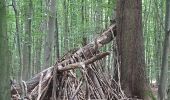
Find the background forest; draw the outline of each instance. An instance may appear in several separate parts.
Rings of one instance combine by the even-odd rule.
[[[23,80],[26,81],[30,79],[35,75],[45,69],[50,67],[55,64],[56,61],[60,61],[67,58],[66,54],[71,53],[76,51],[80,48],[93,41],[102,33],[112,24],[113,19],[116,19],[117,9],[116,0],[0,0],[0,7],[6,6],[5,12],[0,8],[0,16],[3,20],[0,20],[0,32],[6,31],[7,35],[0,35],[0,41],[2,44],[6,44],[6,46],[0,46],[0,50],[5,52],[9,50],[9,52],[0,55],[3,60],[1,60],[0,67],[2,67],[2,71],[0,71],[0,78],[4,78],[10,75],[10,79],[18,83]],[[144,39],[144,53],[146,68],[145,68],[147,83],[149,83],[152,88],[153,99],[156,99],[157,95],[158,88],[158,84],[160,84],[161,71],[161,67],[165,60],[162,59],[166,56],[169,57],[164,51],[163,47],[169,47],[167,41],[167,46],[164,46],[164,38],[169,37],[167,30],[169,25],[168,20],[165,21],[166,17],[169,18],[166,14],[166,8],[169,11],[168,4],[170,0],[142,0],[142,27]],[[111,42],[99,49],[104,52],[108,51],[111,52],[102,62],[105,72],[113,74],[114,72],[114,47],[113,49],[114,42]],[[169,70],[165,69],[163,70],[166,74],[166,78],[169,74]],[[0,92],[0,99],[3,94],[1,94],[2,91],[7,91],[4,89]],[[3,64],[2,62],[8,62],[8,65]],[[6,19],[6,24],[2,23]],[[132,2],[135,0],[127,0]],[[6,70],[3,66],[7,66]],[[170,84],[170,81],[166,83]],[[1,100],[6,100],[2,98]]]

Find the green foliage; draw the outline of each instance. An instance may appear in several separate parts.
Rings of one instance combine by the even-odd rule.
[[[64,46],[64,42],[66,42],[67,41],[69,42],[68,47],[69,49],[82,46],[82,37],[86,37],[88,41],[86,42],[89,42],[94,38],[96,37],[96,33],[100,32],[107,27],[109,23],[109,19],[113,18],[112,17],[112,11],[115,6],[115,0],[111,1],[112,0],[102,0],[98,1],[90,0],[85,1],[79,0],[67,0],[67,4],[68,10],[67,14],[68,20],[68,36],[66,37],[64,33],[64,27],[65,29],[64,20],[64,13],[63,1],[58,0],[56,3],[57,16],[58,32],[59,38],[58,36],[59,44],[60,56],[61,56],[66,52]],[[16,10],[19,12],[19,16],[15,16],[13,6],[9,6],[8,13],[7,12],[8,24],[8,36],[10,49],[12,56],[12,72],[13,76],[16,76],[16,79],[19,79],[20,68],[18,47],[17,42],[17,34],[19,34],[20,43],[21,49],[21,58],[23,54],[23,49],[24,41],[25,33],[24,35],[25,28],[24,24],[25,20],[26,7],[28,1],[20,0],[16,0]],[[41,53],[41,57],[40,62],[43,62],[40,64],[43,64],[44,51],[44,47],[45,37],[47,33],[47,25],[49,13],[49,6],[50,6],[48,1],[36,0],[32,0],[33,9],[32,7],[33,13],[31,19],[32,19],[31,28],[32,28],[31,33],[32,40],[31,43],[31,55],[32,63],[31,61],[32,68],[35,68],[36,58],[37,54],[36,53],[37,44],[38,45],[42,48]],[[18,25],[19,29],[19,33],[16,33],[16,18],[19,18],[19,22]],[[53,64],[55,61],[55,53],[53,49],[53,57],[54,55]],[[41,40],[43,41],[40,45],[37,41]],[[97,11],[99,15],[97,17],[96,12]],[[7,3],[10,5],[12,1]],[[35,72],[38,72],[33,69],[31,69]],[[84,16],[84,19],[82,19],[82,16]],[[66,38],[68,39],[65,41],[65,37]],[[83,6],[83,11],[82,9]],[[44,65],[39,65],[42,66]]]
[[[143,0],[142,4],[143,10],[143,30],[145,42],[145,61],[147,65],[147,74],[151,82],[151,80],[153,80],[158,79],[159,75],[160,68],[161,64],[162,50],[162,46],[164,34],[164,19],[165,11],[164,0]]]

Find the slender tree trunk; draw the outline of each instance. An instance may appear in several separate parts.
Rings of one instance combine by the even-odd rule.
[[[86,10],[85,6],[86,8],[85,3],[87,1],[81,0],[81,23],[83,28],[82,31],[83,29],[82,36],[83,36],[82,39],[82,44],[84,47],[87,43],[87,39],[85,29],[85,15],[86,17],[85,12],[85,8]]]
[[[41,59],[42,45],[42,37],[40,36],[36,41],[35,51],[36,49],[35,53],[36,51],[35,58],[35,72],[38,73],[41,69]]]
[[[20,71],[19,72],[20,80],[22,80],[22,68],[23,70],[22,65],[21,51],[20,41],[19,28],[19,14],[16,4],[17,3],[16,0],[12,0],[13,7],[15,15],[15,20],[16,24],[15,28],[16,26],[16,37],[18,50],[19,60],[19,67]]]
[[[48,33],[46,38],[45,49],[45,56],[43,57],[45,57],[44,61],[45,59],[45,63],[44,67],[46,68],[50,66],[51,64],[52,66],[52,55],[53,43],[55,30],[55,26],[56,14],[56,4],[55,0],[50,0],[48,3],[49,7],[49,11],[48,26]]]
[[[69,33],[68,24],[68,0],[64,0],[63,3],[64,9],[64,13],[63,11],[64,15],[64,36],[65,34],[64,41],[64,51],[68,51],[69,47],[68,46],[68,31]]]
[[[10,77],[10,70],[9,72],[10,67],[9,54],[7,34],[7,27],[6,12],[6,4],[5,0],[1,0],[0,3],[0,69],[1,67],[0,72],[0,80],[1,78],[0,87],[0,100],[10,100],[10,83],[9,79],[10,81],[9,75]]]
[[[55,49],[56,53],[55,54],[57,59],[61,56],[59,55],[60,53],[59,49],[60,51],[59,46],[59,38],[58,25],[57,12],[56,13],[56,19],[55,23],[56,27],[55,34]]]
[[[26,2],[25,0],[25,24],[24,22],[25,26],[25,36],[23,48],[23,72],[22,70],[23,79],[26,80],[30,78],[31,76],[31,70],[32,72],[31,68],[32,70],[31,65],[31,31],[32,15],[32,2],[31,0],[27,0]]]
[[[120,63],[121,83],[123,89],[127,95],[127,96],[131,97],[136,96],[139,98],[144,99],[145,87],[147,86],[145,76],[145,69],[144,50],[144,43],[142,31],[142,0],[117,0],[117,10],[116,8],[117,16],[117,37],[118,49],[121,63]]]
[[[167,77],[168,73],[168,54],[169,50],[170,34],[170,0],[166,0],[166,10],[165,25],[165,34],[164,45],[163,49],[162,64],[161,70],[160,83],[158,91],[159,89],[159,99],[162,100],[166,100],[167,98],[167,91],[168,79],[168,75]]]

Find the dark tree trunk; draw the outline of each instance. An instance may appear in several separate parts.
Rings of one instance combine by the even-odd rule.
[[[85,14],[86,12],[86,6],[85,5],[86,1],[82,0],[81,1],[81,5],[82,3],[81,8],[81,23],[83,28],[82,37],[82,46],[85,46],[87,43],[87,36],[86,35],[85,28],[86,18],[85,20],[86,16]]]
[[[57,12],[56,13],[56,19],[55,23],[56,27],[55,34],[55,47],[56,51],[55,49],[56,53],[56,57],[57,59],[61,56],[59,55],[60,53],[59,49],[60,51],[59,46],[59,38],[58,33],[59,35],[58,30],[58,25]]]
[[[144,43],[142,31],[142,0],[117,0],[117,10],[116,8],[117,14],[117,38],[118,48],[121,64],[120,62],[121,83],[122,87],[125,92],[129,97],[136,96],[139,98],[144,99],[144,91],[146,82],[145,79],[145,71],[144,50]]]

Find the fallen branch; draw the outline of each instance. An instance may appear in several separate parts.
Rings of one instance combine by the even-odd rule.
[[[85,62],[79,62],[67,65],[66,67],[60,67],[59,66],[58,71],[65,71],[77,68],[83,65],[85,65],[85,66],[94,62],[97,60],[99,60],[107,56],[108,55],[110,54],[107,52],[98,54],[95,56],[89,59],[84,61]]]

